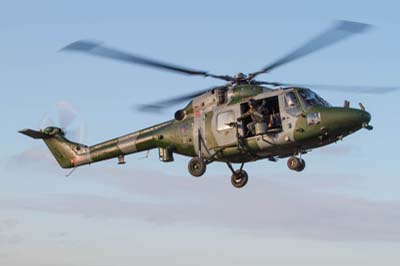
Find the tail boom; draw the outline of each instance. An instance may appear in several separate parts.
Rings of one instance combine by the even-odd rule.
[[[167,122],[123,136],[106,141],[89,147],[83,144],[73,142],[67,139],[64,133],[60,128],[54,127],[49,127],[41,131],[26,129],[19,131],[20,133],[36,139],[42,139],[46,144],[57,161],[62,168],[71,168],[113,158],[120,156],[152,149],[155,148],[164,146],[163,137],[160,133],[161,130],[166,128],[172,122]]]

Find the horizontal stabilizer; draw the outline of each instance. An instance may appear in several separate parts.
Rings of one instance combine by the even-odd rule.
[[[23,129],[17,132],[19,132],[20,133],[35,139],[44,139],[49,137],[50,136],[40,131],[36,131],[31,129]]]

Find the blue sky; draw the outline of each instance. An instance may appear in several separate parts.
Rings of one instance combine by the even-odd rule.
[[[157,151],[150,152],[150,159],[139,160],[144,154],[130,155],[122,168],[113,160],[78,169],[69,179],[64,177],[66,171],[59,168],[42,143],[31,140],[17,133],[20,128],[38,128],[45,115],[55,117],[57,102],[66,101],[79,110],[79,120],[86,123],[86,144],[92,144],[172,118],[174,109],[155,116],[132,112],[132,105],[150,102],[219,84],[216,80],[182,76],[75,54],[57,52],[61,47],[79,39],[92,39],[139,54],[221,74],[255,71],[326,28],[337,18],[374,24],[373,30],[286,66],[261,77],[268,80],[301,83],[392,86],[400,84],[398,72],[400,39],[397,2],[336,1],[328,3],[317,1],[205,1],[192,3],[188,1],[116,1],[105,3],[97,1],[5,1],[0,4],[1,59],[0,68],[1,78],[0,117],[3,122],[0,162],[0,265],[116,265],[202,265],[206,264],[231,265],[243,264],[262,265],[269,263],[280,265],[306,264],[310,265],[365,264],[397,265],[399,261],[400,235],[400,184],[398,170],[399,92],[377,95],[316,91],[334,105],[342,105],[345,99],[350,100],[353,106],[362,101],[372,116],[373,131],[360,131],[341,142],[306,155],[307,167],[301,174],[288,171],[285,159],[275,163],[262,161],[246,165],[251,180],[247,187],[239,191],[231,188],[228,169],[223,165],[212,164],[203,178],[194,179],[186,171],[187,158],[177,156],[174,163],[165,164],[158,161]]]

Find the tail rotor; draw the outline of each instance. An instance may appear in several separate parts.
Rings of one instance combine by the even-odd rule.
[[[66,101],[62,100],[57,102],[54,107],[54,110],[50,111],[51,115],[48,113],[45,114],[39,126],[39,131],[43,131],[49,127],[57,127],[61,128],[64,133],[68,136],[68,138],[81,144],[84,140],[86,132],[86,124],[80,116],[80,112],[78,108]]]

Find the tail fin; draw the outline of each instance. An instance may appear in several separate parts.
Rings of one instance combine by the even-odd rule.
[[[60,128],[54,127],[48,127],[42,131],[37,131],[30,129],[24,129],[19,131],[19,133],[23,134],[35,139],[42,139],[46,144],[53,155],[59,164],[63,168],[71,168],[82,164],[86,164],[91,162],[89,148],[85,145],[73,142],[65,138],[65,134]]]
[[[49,137],[49,136],[41,131],[37,131],[30,129],[25,129],[18,131],[20,133],[35,139],[44,139]]]

